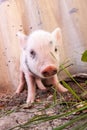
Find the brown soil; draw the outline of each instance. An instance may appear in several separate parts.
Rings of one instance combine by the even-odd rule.
[[[76,97],[75,99],[70,92],[65,93],[61,95],[58,93],[56,98],[58,103],[54,106],[56,107],[52,107],[52,103],[53,105],[55,101],[53,96],[54,94],[54,90],[51,88],[47,88],[47,91],[45,92],[40,91],[42,90],[37,89],[37,92],[36,99],[35,103],[28,107],[24,107],[26,106],[24,105],[26,101],[27,94],[27,90],[24,90],[20,95],[8,96],[3,96],[0,100],[0,130],[11,130],[11,128],[20,124],[24,124],[25,123],[34,116],[39,115],[37,116],[46,115],[50,116],[55,115],[57,115],[62,113],[66,111],[68,111],[69,107],[71,108],[72,106],[72,104],[68,104],[68,106],[67,107],[66,101],[67,103],[71,102],[79,102],[78,100],[76,101]],[[52,130],[52,129],[57,127],[60,125],[61,125],[70,120],[75,116],[81,113],[79,112],[80,113],[76,113],[70,116],[58,119],[56,119],[45,122],[40,123],[35,125],[36,124],[32,124],[27,127],[29,128],[20,128],[20,130]],[[74,89],[77,94],[79,95],[82,100],[82,101],[87,100],[87,94],[83,94],[83,92],[73,81],[69,79],[65,81],[70,85],[72,89]],[[82,87],[83,89],[87,90],[87,86],[85,82],[86,82],[87,78],[79,76],[75,77],[75,78],[79,83]],[[70,130],[74,127],[72,126],[69,127],[63,130]],[[13,129],[15,130],[19,130],[19,127],[15,128]],[[85,114],[87,111],[87,110],[85,110]],[[79,121],[78,123],[80,123]],[[86,120],[87,122],[87,119]],[[85,120],[84,121],[85,123]]]

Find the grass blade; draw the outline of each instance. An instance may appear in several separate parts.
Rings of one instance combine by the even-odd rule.
[[[63,85],[72,93],[74,97],[80,101],[82,101],[79,96],[75,93],[73,89],[71,89],[71,87],[64,81],[62,81]]]
[[[59,115],[60,114],[51,116],[45,115],[43,115],[35,116],[30,119],[26,122],[22,124],[15,126],[12,128],[8,130],[13,130],[15,128],[20,128],[18,127],[25,128],[31,126],[29,125],[33,123],[37,123],[37,124],[41,122],[44,122],[52,120],[61,118],[62,117],[68,116],[76,112],[82,111],[86,109],[87,109],[87,104],[85,104],[85,106],[81,108],[72,110],[73,111],[69,111]],[[65,127],[70,124],[68,122],[68,124],[63,127]],[[74,121],[70,122],[73,123],[73,122]],[[86,113],[86,115],[87,115],[87,114]],[[82,118],[81,117],[81,119],[82,119]],[[58,130],[59,130],[59,129],[58,128]]]
[[[81,61],[86,62],[87,62],[87,50],[82,54]]]
[[[83,123],[82,123],[76,127],[71,130],[85,130],[83,129],[87,128],[87,122]]]
[[[75,118],[70,121],[69,121],[66,123],[65,124],[53,129],[54,130],[64,130],[64,128],[65,128],[80,120],[86,118],[87,118],[87,114],[83,114]]]
[[[80,89],[84,91],[85,93],[85,91],[81,85],[76,81],[67,69],[63,67],[65,66],[61,65],[60,67],[64,70],[67,75],[75,82],[78,87],[80,87]]]

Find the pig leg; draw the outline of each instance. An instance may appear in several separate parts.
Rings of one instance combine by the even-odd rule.
[[[36,79],[36,83],[39,89],[43,90],[47,90],[46,89],[41,80],[42,79],[36,78],[35,81]]]
[[[35,91],[36,89],[35,84],[35,80],[28,72],[24,74],[26,75],[25,76],[28,87],[28,91],[27,102],[26,100],[27,104],[33,103],[35,99]]]
[[[24,88],[25,80],[24,74],[21,70],[20,73],[20,82],[18,87],[16,91],[16,95],[17,94],[21,93]]]
[[[64,86],[59,83],[57,75],[54,76],[54,78],[53,76],[51,80],[53,81],[53,84],[58,91],[61,92],[67,92],[68,90],[64,87],[62,87]]]

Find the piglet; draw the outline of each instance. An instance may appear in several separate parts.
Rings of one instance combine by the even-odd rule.
[[[42,82],[42,80],[46,80],[46,83],[53,85],[59,92],[65,92],[68,90],[62,86],[59,82],[57,75],[57,71],[59,70],[59,44],[61,44],[62,40],[61,32],[60,28],[56,28],[52,33],[47,32],[43,30],[39,30],[35,31],[28,36],[19,32],[17,34],[19,38],[21,47],[21,51],[22,51],[20,59],[20,80],[19,85],[16,91],[17,94],[19,94],[24,88],[25,81],[27,83],[28,89],[27,103],[33,103],[35,99],[36,91],[36,84],[40,90],[46,90],[46,88]]]

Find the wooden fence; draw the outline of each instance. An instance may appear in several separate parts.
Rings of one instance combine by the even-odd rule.
[[[28,34],[33,31],[37,29],[44,29],[48,31],[51,31],[57,27],[61,27],[62,31],[63,38],[63,42],[61,46],[61,62],[66,62],[64,61],[69,60],[69,63],[73,63],[74,65],[68,68],[71,73],[86,72],[87,72],[87,63],[82,63],[81,60],[81,56],[83,52],[83,51],[87,49],[87,1],[85,0],[0,0],[0,92],[4,94],[4,93],[8,93],[15,89],[17,87],[19,78],[19,65],[20,49],[18,41],[16,34],[18,31],[22,31],[26,34]]]

